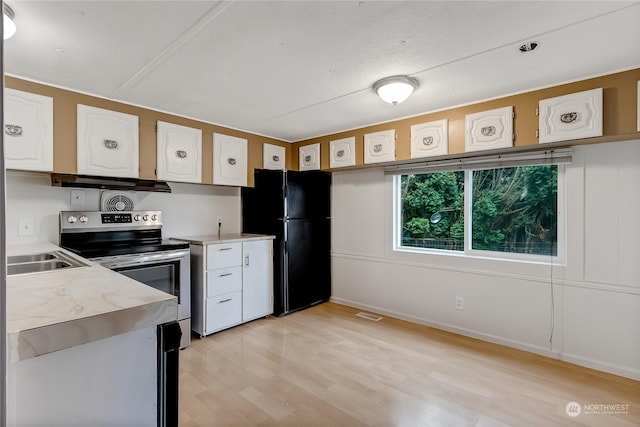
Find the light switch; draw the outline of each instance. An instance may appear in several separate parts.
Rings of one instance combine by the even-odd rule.
[[[80,190],[71,190],[71,200],[70,202],[72,207],[84,207],[84,191]]]
[[[33,236],[34,234],[34,219],[32,218],[22,218],[18,220],[18,235],[21,236]]]

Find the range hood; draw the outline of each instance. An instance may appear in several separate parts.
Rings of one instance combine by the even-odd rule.
[[[51,176],[51,185],[61,187],[90,188],[115,190],[136,191],[161,192],[170,193],[171,189],[167,183],[162,181],[148,180],[133,178],[118,178],[95,176],[64,174],[59,174],[53,173]]]

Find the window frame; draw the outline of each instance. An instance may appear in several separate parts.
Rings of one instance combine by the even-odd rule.
[[[464,204],[463,208],[464,216],[464,251],[442,249],[422,248],[402,245],[402,211],[402,204],[400,188],[402,175],[406,175],[412,173],[398,174],[393,175],[393,252],[407,252],[432,255],[442,255],[446,256],[511,261],[544,264],[565,264],[566,258],[566,164],[556,164],[557,168],[557,202],[556,206],[557,224],[557,255],[542,255],[472,249],[472,183],[472,176],[474,171],[490,168],[471,168],[464,170]],[[502,165],[503,169],[514,166]],[[427,170],[419,173],[432,173]],[[456,172],[453,168],[450,172]]]

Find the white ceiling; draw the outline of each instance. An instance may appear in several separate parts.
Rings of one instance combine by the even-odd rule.
[[[518,92],[640,66],[640,2],[634,1],[259,1],[8,1],[16,13],[17,34],[4,43],[4,68],[8,74],[289,141],[296,141]],[[411,75],[421,84],[409,100],[395,107],[381,101],[370,89],[375,80],[397,74]],[[519,52],[518,47],[529,40],[539,43],[538,50],[525,54]]]

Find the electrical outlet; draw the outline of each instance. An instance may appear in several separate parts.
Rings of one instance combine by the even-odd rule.
[[[456,296],[455,299],[454,309],[462,311],[464,310],[464,298],[460,296]]]
[[[33,236],[34,234],[34,219],[32,218],[20,218],[18,221],[18,236]]]

